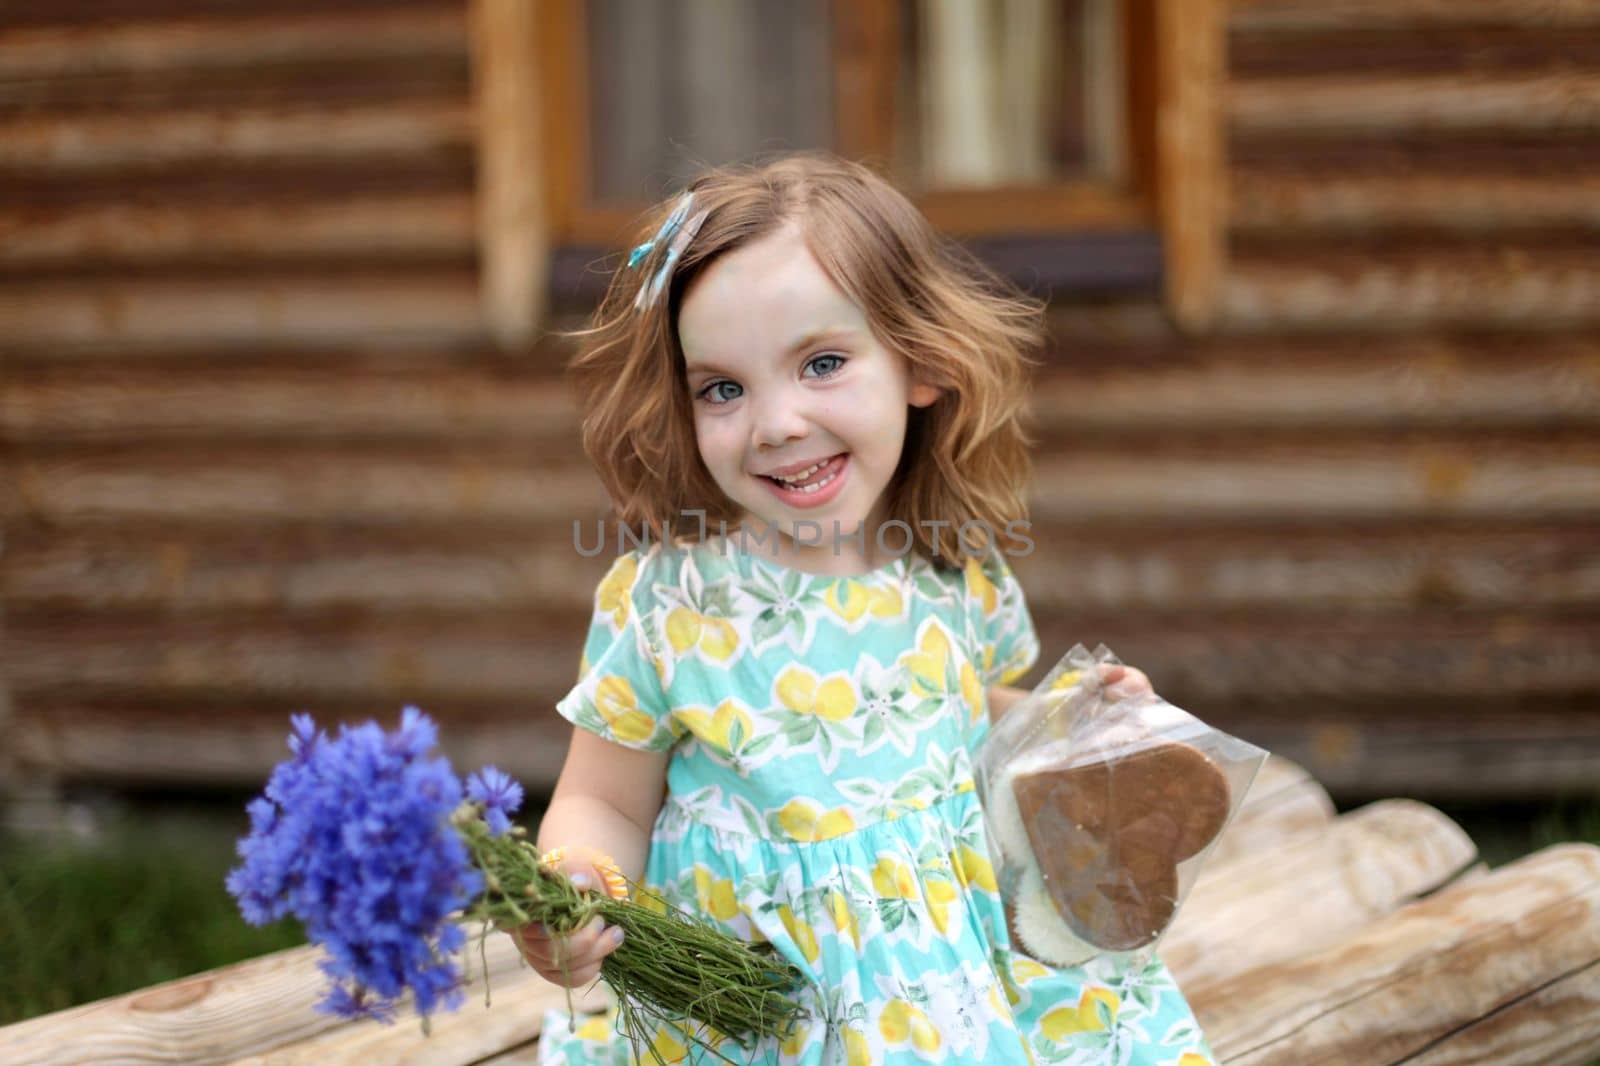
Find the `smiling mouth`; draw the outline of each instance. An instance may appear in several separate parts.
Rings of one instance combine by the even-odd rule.
[[[792,475],[759,475],[787,490],[804,494],[811,494],[819,491],[833,481],[842,472],[845,453],[839,453]]]

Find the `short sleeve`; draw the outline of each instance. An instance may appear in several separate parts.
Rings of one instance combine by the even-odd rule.
[[[968,608],[972,615],[978,642],[980,677],[985,687],[1011,683],[1022,677],[1038,660],[1040,645],[1021,585],[1000,553],[993,552],[982,560],[969,558],[966,568]]]
[[[585,642],[578,683],[557,705],[557,711],[576,726],[628,748],[658,752],[670,748],[675,739],[655,655],[646,636],[643,616],[649,606],[640,602],[638,589],[649,586],[639,578],[647,560],[639,551],[619,556],[597,588],[590,627]]]

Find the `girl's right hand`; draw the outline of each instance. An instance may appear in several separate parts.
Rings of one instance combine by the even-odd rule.
[[[589,925],[565,936],[553,934],[542,923],[532,923],[510,932],[511,936],[524,957],[538,974],[551,983],[570,988],[585,986],[597,979],[603,959],[622,944],[623,931],[620,927],[606,926],[602,918],[596,916]],[[570,855],[557,863],[556,868],[568,876],[580,891],[606,891],[606,883],[595,864],[581,857]]]

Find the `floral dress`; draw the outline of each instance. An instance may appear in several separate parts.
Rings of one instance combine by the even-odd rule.
[[[1053,969],[1011,948],[972,778],[970,750],[987,728],[985,687],[1017,679],[1035,662],[1039,647],[1020,587],[999,555],[947,569],[913,554],[854,578],[810,575],[720,540],[650,546],[618,557],[599,587],[579,683],[557,708],[579,727],[631,748],[670,752],[667,796],[654,829],[645,879],[649,891],[709,918],[740,938],[770,942],[803,972],[810,1020],[787,1040],[721,1050],[732,1060],[775,1064],[1056,1063],[1210,1066],[1212,1059],[1189,1008],[1162,963],[1127,972],[1107,958],[1074,969]],[[577,1022],[556,1011],[545,1019],[538,1061],[549,1064],[650,1062],[650,1054],[629,1047],[606,1015]],[[663,1027],[652,1048],[664,1062],[718,1060],[686,1050],[680,1034]]]

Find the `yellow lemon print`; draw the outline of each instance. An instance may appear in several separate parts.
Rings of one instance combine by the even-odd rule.
[[[875,617],[897,617],[903,612],[903,602],[899,589],[895,587],[872,588],[868,594],[870,606],[869,610]]]
[[[737,631],[727,619],[707,616],[685,607],[678,607],[669,612],[665,625],[666,635],[675,652],[682,654],[695,647],[708,657],[721,661],[729,659],[737,649],[738,642]]]
[[[814,965],[820,956],[820,948],[813,929],[809,924],[795,915],[789,905],[783,903],[778,910],[780,920],[806,960]]]
[[[875,890],[880,898],[914,898],[918,893],[916,880],[911,868],[891,856],[881,856],[873,871],[872,880]]]
[[[824,810],[812,801],[797,796],[782,807],[777,817],[780,826],[791,839],[806,842],[826,840],[852,832],[856,826],[849,811],[842,808]]]
[[[605,1042],[609,1040],[612,1028],[606,1015],[597,1015],[589,1018],[576,1028],[575,1034],[580,1040],[592,1042]]]
[[[1186,1052],[1179,1060],[1177,1066],[1212,1066],[1211,1060],[1200,1054],[1192,1052]]]
[[[627,621],[629,609],[629,594],[637,575],[637,559],[630,555],[621,556],[599,585],[597,592],[597,606],[600,611],[608,613],[614,626],[620,630]]]
[[[781,1042],[780,1049],[783,1055],[790,1058],[798,1057],[805,1047],[807,1030],[802,1026],[798,1026]]]
[[[665,1028],[659,1028],[651,1043],[650,1050],[656,1057],[654,1061],[671,1066],[685,1061],[688,1056],[688,1048],[671,1032]]]
[[[1037,978],[1049,976],[1050,971],[1041,964],[1033,960],[1020,956],[1013,956],[1010,962],[1010,970],[1013,977],[1018,983],[1026,983]]]
[[[947,663],[949,652],[949,640],[938,625],[929,625],[918,640],[918,650],[906,656],[904,661],[913,678],[914,687],[922,696],[945,692]]]
[[[1062,1041],[1077,1033],[1104,1030],[1107,1024],[1102,1020],[1099,1005],[1103,1004],[1110,1019],[1114,1022],[1120,1006],[1120,1000],[1109,988],[1089,987],[1083,993],[1076,1007],[1067,1006],[1059,1007],[1046,1013],[1040,1020],[1041,1031],[1051,1040]]]
[[[977,559],[969,557],[966,566],[966,574],[971,594],[981,601],[984,615],[990,615],[995,611],[998,603],[998,591],[985,573]]]
[[[634,896],[634,902],[644,909],[657,914],[665,914],[668,910],[668,903],[662,895],[650,889],[642,889]]]
[[[1070,670],[1062,673],[1050,686],[1050,691],[1064,691],[1070,689],[1078,683],[1082,675],[1082,670]]]
[[[781,673],[775,686],[780,703],[792,712],[803,714],[813,713],[832,722],[849,719],[855,712],[857,704],[855,689],[848,679],[838,675],[819,682],[813,671],[801,666],[790,666]]]
[[[983,688],[976,671],[970,662],[963,661],[959,671],[959,681],[963,699],[969,709],[969,714],[973,722],[978,721],[984,713],[985,703]]]
[[[936,929],[942,935],[949,931],[949,906],[958,898],[957,888],[949,882],[941,879],[929,879],[926,883],[926,892],[931,916]]]
[[[646,714],[638,709],[637,700],[630,684],[626,678],[615,675],[606,675],[597,685],[594,698],[597,709],[615,737],[625,743],[643,743],[654,733],[654,721]]]
[[[830,889],[827,897],[829,913],[841,938],[848,937],[854,947],[859,951],[860,945],[859,925],[843,894],[835,890]]]
[[[684,708],[674,712],[674,717],[705,744],[719,751],[730,751],[753,737],[753,727],[750,717],[731,700],[726,700],[710,715],[702,708]]]
[[[844,1038],[847,1055],[847,1066],[871,1066],[872,1059],[866,1035],[853,1028],[846,1028]]]
[[[839,617],[847,623],[853,623],[865,613],[869,606],[869,597],[867,591],[858,581],[843,579],[832,584],[825,595],[825,603]]]
[[[720,921],[728,921],[740,914],[740,909],[732,882],[727,879],[716,879],[711,870],[703,865],[695,864],[693,872],[697,901],[701,909]]]
[[[991,862],[972,848],[964,844],[959,846],[950,853],[951,864],[958,882],[964,888],[974,886],[991,893],[999,891]]]
[[[776,683],[776,692],[780,701],[784,707],[797,713],[808,713],[813,706],[817,681],[814,673],[805,667],[797,666],[789,666],[781,672]]]
[[[930,1054],[939,1051],[942,1041],[939,1032],[919,1008],[902,999],[894,999],[884,1008],[879,1020],[879,1029],[885,1039],[892,1044],[904,1044],[909,1040],[914,1047],[923,1052]]]

